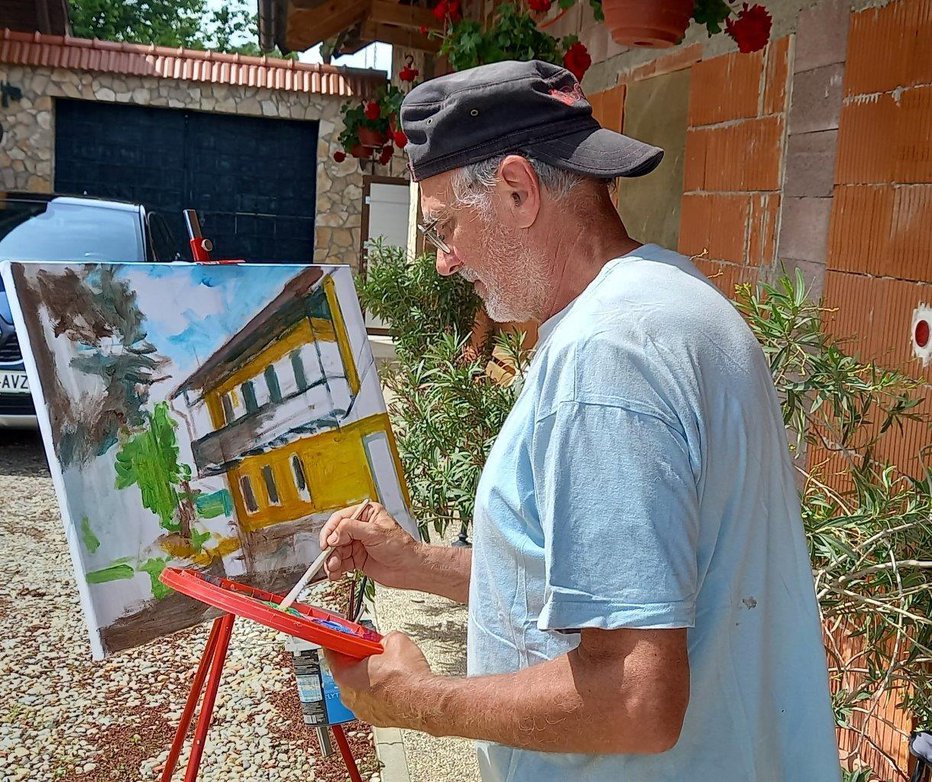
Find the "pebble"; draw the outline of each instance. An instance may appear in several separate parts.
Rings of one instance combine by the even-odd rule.
[[[0,724],[0,781],[39,781],[115,779],[109,765],[115,748],[139,759],[137,773],[123,778],[130,782],[157,779],[165,768],[168,744],[152,736],[177,722],[210,627],[203,625],[112,656],[102,663],[92,663],[58,506],[38,436],[28,433],[5,436],[0,443],[0,595]],[[302,740],[285,739],[278,730],[284,723],[271,695],[296,692],[293,667],[280,661],[281,636],[253,622],[239,620],[236,624],[200,774],[199,782],[314,782],[316,736],[310,727]],[[188,756],[190,738],[181,758]]]

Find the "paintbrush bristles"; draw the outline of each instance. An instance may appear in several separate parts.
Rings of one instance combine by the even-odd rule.
[[[326,560],[333,550],[333,546],[327,546],[314,561],[305,572],[301,578],[278,605],[279,610],[286,611],[295,601],[300,593],[321,568]],[[367,497],[353,514],[350,520],[358,520],[365,509],[369,506],[370,501]]]

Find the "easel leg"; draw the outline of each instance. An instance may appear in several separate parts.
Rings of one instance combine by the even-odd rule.
[[[213,684],[213,695],[208,706],[206,693],[198,723],[199,732],[206,713],[206,722],[209,723],[219,677],[229,640],[234,616],[227,614],[214,620],[211,630],[188,696],[161,778],[161,782],[170,782],[176,768],[181,751],[206,679],[210,672]],[[201,752],[198,752],[192,780],[196,777]],[[189,761],[189,773],[194,759],[194,750]],[[222,642],[222,652],[217,655]],[[206,725],[202,733],[206,735]],[[210,681],[207,689],[211,687]]]
[[[343,759],[352,782],[362,782],[361,776],[357,767],[346,737],[341,725],[332,725],[331,728],[342,755]]]
[[[185,782],[192,782],[196,780],[207,734],[211,719],[222,670],[232,631],[234,614],[225,614],[220,620],[220,627],[216,644],[214,650],[203,700],[199,715],[185,778]]]

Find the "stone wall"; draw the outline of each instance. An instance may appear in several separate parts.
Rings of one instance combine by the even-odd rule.
[[[319,123],[316,226],[314,262],[342,263],[357,267],[362,198],[362,174],[358,162],[351,158],[338,165],[332,157],[342,125],[339,109],[345,98],[301,92],[211,83],[61,69],[8,66],[0,64],[0,81],[7,81],[22,90],[22,99],[0,110],[0,123],[4,132],[0,144],[0,189],[51,192],[54,180],[54,98],[59,97],[284,119],[315,120]]]

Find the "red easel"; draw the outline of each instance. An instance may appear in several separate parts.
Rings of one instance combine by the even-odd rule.
[[[214,579],[191,570],[166,568],[159,578],[167,586],[227,612],[214,621],[190,689],[160,781],[171,782],[199,700],[203,692],[191,751],[183,782],[194,782],[197,777],[236,614],[252,619],[275,629],[359,659],[382,651],[379,634],[331,612],[298,603],[292,605],[293,611],[284,612],[267,604],[281,602],[281,596],[225,579]],[[362,782],[343,729],[340,725],[330,725],[352,781]]]

